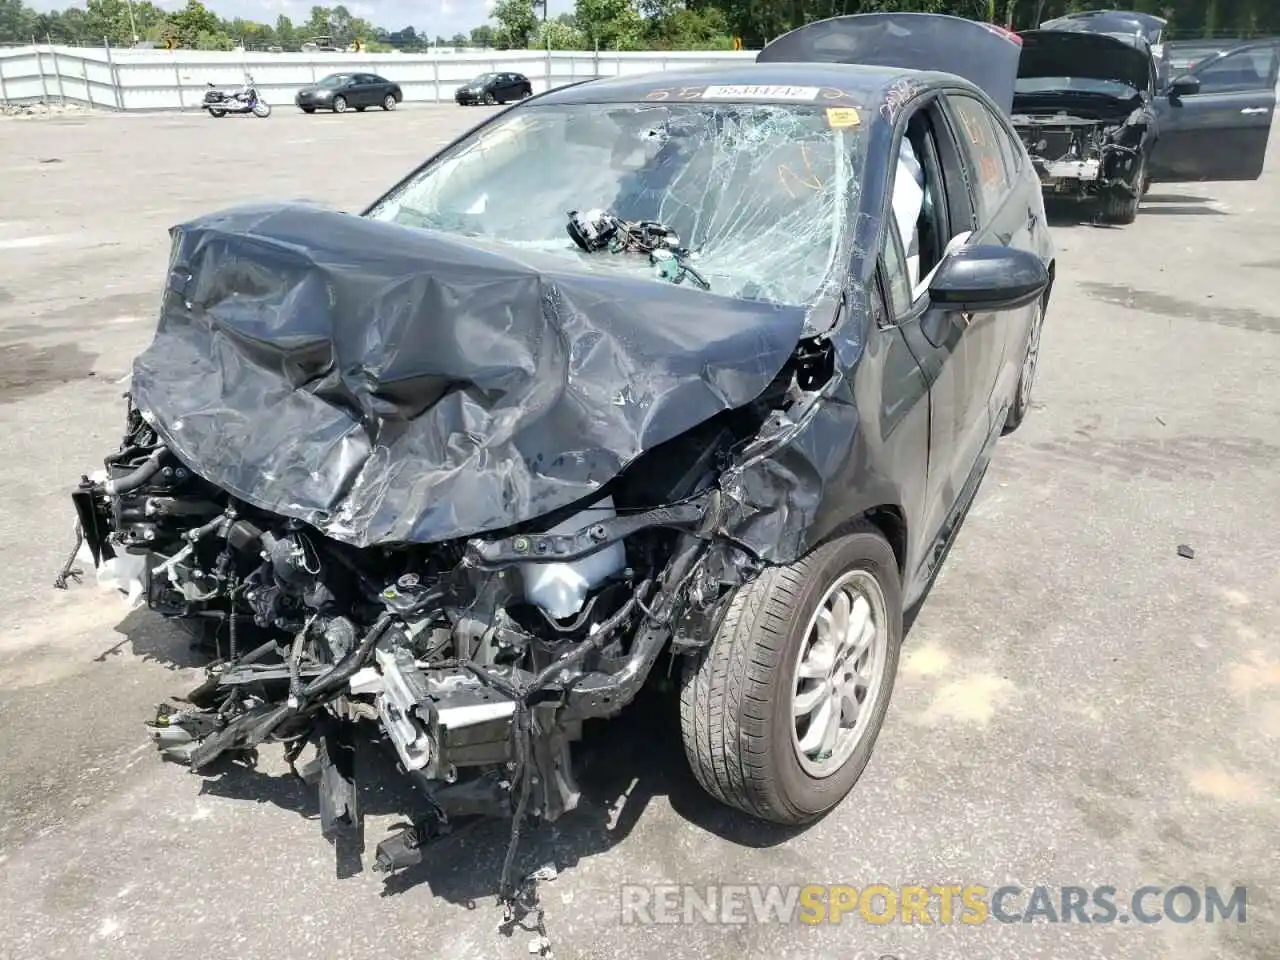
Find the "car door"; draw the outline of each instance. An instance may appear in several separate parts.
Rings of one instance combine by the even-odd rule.
[[[349,107],[361,106],[361,90],[357,74],[349,74],[344,76],[342,84],[335,92],[335,96],[340,95],[345,98]]]
[[[886,221],[881,254],[898,327],[929,382],[930,432],[929,459],[925,501],[925,539],[931,539],[946,523],[992,432],[989,403],[1003,349],[999,327],[975,316],[933,305],[928,295],[928,279],[948,248],[966,243],[975,225],[973,201],[963,173],[964,160],[939,102],[935,99],[918,108],[899,131],[894,142],[895,157],[899,154],[904,135],[923,173],[919,225],[913,236],[905,237],[899,225],[909,222],[897,208]],[[895,202],[903,195],[903,180],[910,176],[911,164],[900,159],[889,186]],[[918,269],[910,262],[918,249],[920,261]]]
[[[1148,165],[1153,180],[1165,182],[1190,181],[1254,181],[1261,176],[1276,104],[1275,91],[1280,58],[1280,46],[1273,43],[1248,45],[1202,61],[1188,73],[1200,81],[1199,92],[1179,96],[1163,95],[1155,102],[1159,116],[1158,137]]]
[[[357,84],[358,96],[358,103],[365,107],[377,105],[381,102],[381,91],[377,77],[366,73],[356,75],[355,79]]]
[[[977,223],[971,242],[1033,250],[1039,248],[1042,233],[1048,230],[1037,204],[1029,203],[1022,185],[1026,153],[1006,119],[991,110],[985,102],[970,94],[956,91],[945,96],[948,112],[960,151],[967,158]],[[980,353],[982,365],[977,376],[991,387],[987,398],[993,426],[1004,422],[1020,373],[1031,313],[1024,311],[1026,321],[1001,313],[975,314],[970,326]]]

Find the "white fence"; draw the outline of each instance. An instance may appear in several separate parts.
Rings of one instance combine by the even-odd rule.
[[[535,93],[581,79],[753,60],[755,52],[641,52],[501,51],[446,54],[366,54],[266,53],[142,50],[35,45],[0,50],[0,101],[11,103],[68,103],[125,111],[198,109],[208,81],[220,86],[238,85],[246,71],[252,74],[263,98],[274,105],[291,103],[297,89],[337,70],[378,73],[400,84],[406,101],[431,102],[452,99],[455,88],[481,72],[516,71],[529,77]]]

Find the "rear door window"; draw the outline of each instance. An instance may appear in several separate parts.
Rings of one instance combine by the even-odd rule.
[[[979,201],[984,219],[994,215],[1011,191],[1017,170],[1018,156],[1011,145],[1004,142],[1008,134],[982,102],[973,97],[961,94],[950,94],[947,98],[959,122],[958,132],[962,147],[970,157]]]

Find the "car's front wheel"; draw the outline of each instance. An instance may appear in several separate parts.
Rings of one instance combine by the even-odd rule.
[[[300,107],[303,113],[309,115],[314,114],[316,108],[312,107]]]
[[[1107,224],[1122,225],[1132,224],[1136,220],[1147,180],[1144,163],[1143,161],[1133,179],[1134,196],[1129,196],[1112,192],[1105,193],[1099,200],[1098,216],[1100,221]]]
[[[821,546],[792,565],[772,567],[738,590],[710,645],[687,663],[682,685],[681,718],[686,755],[698,781],[715,798],[760,819],[792,825],[810,822],[836,806],[854,786],[869,760],[891,698],[902,639],[902,596],[897,560],[889,544],[876,528],[865,524]]]
[[[486,93],[483,98],[485,105],[493,105],[497,103],[497,102],[493,93]]]
[[[1040,343],[1046,307],[1046,297],[1037,302],[1033,313],[1019,379],[1014,399],[1007,415],[1003,431],[1005,435],[1013,432],[1020,426],[1030,408],[1032,391],[1034,384],[1040,349]]]
[[[384,98],[382,104],[383,111],[391,111],[395,109],[397,105],[396,95],[388,93]]]

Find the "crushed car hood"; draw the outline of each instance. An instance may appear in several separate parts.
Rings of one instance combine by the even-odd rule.
[[[804,329],[804,309],[733,299],[637,276],[594,272],[569,257],[514,251],[302,204],[271,204],[236,208],[173,227],[170,269],[155,338],[134,363],[133,396],[173,452],[195,472],[253,506],[312,524],[329,536],[356,546],[442,541],[524,522],[591,495],[641,453],[761,394],[790,357]]]
[[[1148,57],[1144,50],[1113,37],[1100,34],[1070,31],[1041,30],[1022,32],[1022,50],[1018,68],[1018,78],[1073,77],[1119,82],[1144,92],[1149,91],[1151,82]]]

